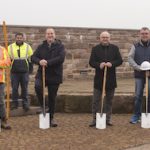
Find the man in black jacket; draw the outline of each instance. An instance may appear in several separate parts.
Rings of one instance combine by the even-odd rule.
[[[43,96],[42,85],[42,67],[45,66],[45,74],[46,85],[48,88],[48,104],[50,116],[50,126],[53,127],[57,127],[57,125],[54,121],[55,104],[55,100],[60,83],[62,83],[63,65],[63,64],[65,57],[65,53],[64,46],[61,42],[61,41],[56,39],[55,33],[54,29],[50,28],[49,27],[46,31],[46,36],[45,34],[46,39],[42,44],[38,46],[32,57],[32,62],[38,65],[39,65],[39,67],[36,75],[35,84],[35,90],[39,101],[41,106],[43,106],[43,99],[42,94]]]
[[[109,33],[105,31],[100,34],[100,44],[96,45],[92,50],[89,63],[91,67],[95,68],[94,86],[93,99],[92,107],[93,119],[92,123],[88,126],[93,127],[97,126],[96,125],[96,113],[100,111],[100,105],[99,105],[102,92],[104,70],[105,65],[108,69],[107,68],[106,83],[106,95],[104,105],[104,111],[106,114],[106,124],[112,126],[111,118],[112,110],[112,101],[114,94],[116,86],[117,88],[116,77],[116,67],[122,64],[122,59],[120,54],[119,49],[116,45],[110,44],[110,35]]]

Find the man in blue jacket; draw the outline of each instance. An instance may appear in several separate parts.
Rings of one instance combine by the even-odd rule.
[[[43,106],[43,99],[42,94],[43,96],[42,85],[42,67],[45,66],[45,75],[46,85],[48,89],[48,104],[50,116],[50,126],[53,127],[57,127],[57,125],[54,121],[55,104],[55,100],[60,83],[62,83],[63,68],[63,64],[65,57],[65,53],[64,46],[61,42],[61,41],[56,39],[56,37],[55,32],[53,28],[48,28],[45,35],[46,39],[42,44],[38,46],[32,57],[32,62],[38,65],[39,65],[39,67],[36,75],[35,84],[35,90],[39,101],[41,106]]]

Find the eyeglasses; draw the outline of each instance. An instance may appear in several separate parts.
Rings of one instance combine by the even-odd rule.
[[[110,37],[101,37],[101,38],[105,39],[103,38],[107,39]]]
[[[142,35],[148,35],[150,33],[139,33]]]

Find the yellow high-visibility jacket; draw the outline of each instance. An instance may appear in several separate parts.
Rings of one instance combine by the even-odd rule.
[[[4,83],[5,81],[5,69],[10,67],[11,63],[9,56],[5,48],[0,46],[0,83]]]
[[[12,44],[8,46],[8,53],[12,61],[12,65],[13,65],[13,61],[16,59],[26,59],[27,65],[28,63],[27,59],[28,59],[32,56],[33,52],[33,51],[30,45],[24,42],[23,45],[20,46],[20,47],[15,43]],[[20,58],[18,55],[18,51],[17,53],[18,49],[20,49]]]

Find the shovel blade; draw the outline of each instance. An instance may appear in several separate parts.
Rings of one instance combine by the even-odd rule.
[[[101,113],[96,113],[96,128],[99,129],[105,129],[106,127],[106,115],[104,112],[101,116]]]
[[[150,113],[142,113],[141,120],[141,127],[144,128],[150,128]]]
[[[39,128],[44,129],[48,129],[50,126],[50,120],[49,113],[46,113],[45,116],[42,114],[39,115]]]

